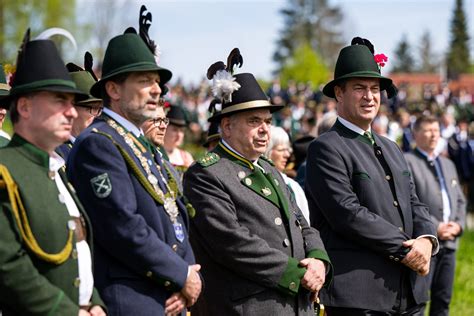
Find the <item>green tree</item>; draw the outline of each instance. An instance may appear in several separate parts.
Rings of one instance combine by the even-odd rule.
[[[411,53],[411,48],[406,36],[406,34],[404,34],[399,42],[395,51],[395,60],[393,68],[392,67],[392,72],[406,72],[411,73],[414,69],[414,60]]]
[[[277,42],[277,47],[274,53],[274,58],[280,70],[288,59],[292,57],[296,48],[308,43],[313,50],[318,53],[324,63],[330,66],[334,65],[338,53],[344,42],[342,35],[342,30],[341,23],[343,19],[343,15],[339,7],[329,5],[327,0],[288,0],[288,6],[280,11],[284,19],[284,26],[280,33],[280,37]]]
[[[429,31],[425,31],[422,35],[419,48],[420,58],[420,63],[418,71],[424,73],[431,73],[435,72],[439,66],[436,60],[436,58],[432,50],[432,45],[431,36]]]
[[[448,79],[456,79],[459,74],[465,72],[470,66],[469,45],[469,36],[467,30],[467,25],[466,16],[463,9],[463,0],[456,0],[456,4],[453,13],[450,30],[450,41],[449,50],[447,56],[447,61]]]
[[[281,82],[284,87],[290,79],[299,82],[311,82],[314,86],[318,86],[321,84],[326,83],[329,77],[329,73],[328,69],[322,61],[322,59],[311,47],[308,43],[305,43],[296,48],[293,55],[287,61],[281,70],[280,75]]]
[[[31,28],[31,36],[33,38],[45,29],[52,27],[59,27],[64,28],[73,33],[76,27],[75,20],[75,0],[17,0],[13,1],[0,1],[0,31],[0,62],[4,62],[15,63],[17,52],[25,32],[27,28]],[[60,44],[63,40],[54,38]]]

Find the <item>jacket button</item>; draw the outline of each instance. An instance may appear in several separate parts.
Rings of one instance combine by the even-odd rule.
[[[386,175],[385,177],[387,181],[390,181],[391,180],[391,176],[390,175]]]
[[[290,242],[286,237],[283,241],[283,244],[285,247],[289,247],[290,246]]]
[[[405,232],[404,231],[403,227],[398,227],[398,228],[401,232]]]
[[[394,201],[393,204],[395,207],[399,207],[397,206],[399,205],[397,201]]]
[[[390,260],[393,260],[394,258],[393,254],[392,256],[391,254],[389,257]]]
[[[79,288],[80,284],[81,283],[80,278],[75,278],[74,281],[74,287]]]
[[[397,256],[395,259],[394,257],[394,261],[398,262],[400,260]]]
[[[282,219],[280,217],[276,217],[274,221],[275,225],[279,225],[278,226],[282,224]]]
[[[171,284],[171,282],[169,281],[165,281],[164,284],[165,287],[169,287]]]
[[[289,285],[289,289],[294,290],[296,290],[297,287],[295,282],[291,282]]]
[[[146,274],[147,277],[151,278],[153,275],[154,274],[150,271],[147,271]]]
[[[175,253],[178,249],[178,245],[177,244],[173,244],[172,247],[173,251],[175,251]]]

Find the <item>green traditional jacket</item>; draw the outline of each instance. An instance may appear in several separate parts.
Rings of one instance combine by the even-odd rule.
[[[20,233],[18,224],[13,215],[11,203],[5,187],[0,187],[0,310],[3,310],[3,316],[12,315],[77,315],[79,310],[78,302],[80,281],[79,277],[75,235],[72,245],[73,249],[66,261],[58,265],[44,261],[27,248]],[[18,188],[32,232],[40,247],[47,253],[57,253],[63,249],[68,239],[68,223],[70,216],[65,204],[61,203],[58,189],[54,180],[49,175],[49,155],[15,134],[9,144],[0,150],[0,165],[6,166]],[[88,243],[92,250],[92,233],[89,221],[71,186],[66,178],[62,176],[64,182],[86,222]],[[91,300],[92,305],[104,305],[95,288]]]

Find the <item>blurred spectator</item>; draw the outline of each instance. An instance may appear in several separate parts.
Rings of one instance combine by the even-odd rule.
[[[289,137],[284,128],[272,126],[270,134],[271,136],[269,144],[265,153],[265,156],[271,159],[275,165],[276,169],[280,172],[285,182],[288,186],[294,197],[298,206],[303,214],[309,225],[310,222],[308,204],[305,194],[301,186],[294,180],[289,177],[284,173],[288,160],[291,155],[291,149]]]

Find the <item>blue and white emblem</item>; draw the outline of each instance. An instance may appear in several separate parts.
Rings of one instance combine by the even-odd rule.
[[[110,194],[112,190],[112,186],[109,177],[107,173],[102,174],[95,177],[90,180],[93,190],[96,196],[100,198],[105,198],[110,195]]]

